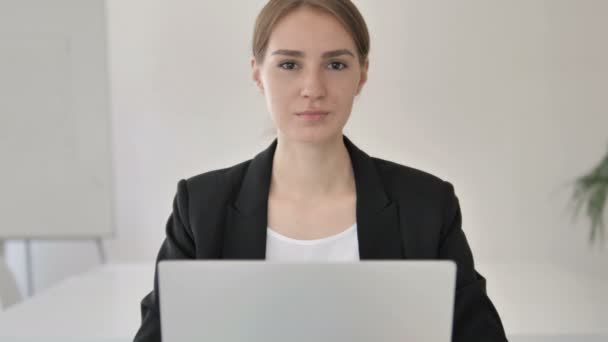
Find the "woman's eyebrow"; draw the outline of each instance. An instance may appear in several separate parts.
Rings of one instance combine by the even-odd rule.
[[[322,54],[322,58],[331,58],[343,55],[349,55],[353,57],[355,56],[350,50],[346,49],[339,49],[337,50],[327,51]],[[275,50],[271,55],[284,55],[294,57],[303,57],[306,55],[303,51],[283,49]]]

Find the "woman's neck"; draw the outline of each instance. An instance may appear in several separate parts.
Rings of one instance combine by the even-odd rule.
[[[343,141],[342,134],[335,139],[320,144],[304,143],[279,138],[274,156],[270,191],[271,195],[298,201],[302,200],[309,201],[331,197],[339,197],[355,193],[355,183],[349,154]]]

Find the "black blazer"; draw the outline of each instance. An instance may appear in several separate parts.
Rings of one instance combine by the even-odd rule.
[[[451,259],[457,263],[457,273],[453,328],[453,341],[506,341],[505,333],[497,311],[487,295],[485,278],[475,271],[472,254],[461,225],[461,213],[459,203],[451,184],[423,171],[370,156],[356,147],[347,137],[342,137],[351,159],[356,186],[356,214],[360,259]],[[169,259],[265,259],[267,223],[267,207],[273,158],[277,143],[276,138],[271,145],[252,159],[231,167],[212,171],[179,181],[171,215],[166,225],[166,237],[158,253],[157,262]],[[153,291],[143,298],[141,303],[142,323],[135,337],[136,342],[160,341],[160,317],[158,299],[158,278],[155,274]]]

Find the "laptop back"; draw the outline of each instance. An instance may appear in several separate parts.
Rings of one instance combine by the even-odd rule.
[[[456,266],[452,261],[410,260],[311,263],[277,262],[258,260],[235,261],[229,260],[179,260],[159,262],[159,290],[163,341],[280,342],[291,341],[295,342],[378,341],[388,342],[421,341],[448,342],[451,338],[455,286]]]

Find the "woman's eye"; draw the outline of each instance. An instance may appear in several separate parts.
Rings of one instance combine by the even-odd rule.
[[[294,69],[292,67],[288,67],[286,68],[283,66],[295,66],[295,63],[291,62],[286,62],[279,65],[279,67],[283,69],[290,70]]]
[[[342,70],[347,68],[347,65],[341,62],[330,62],[329,65],[331,70]],[[294,70],[296,66],[296,63],[292,62],[284,62],[279,65],[279,67],[285,70]]]
[[[333,62],[329,64],[335,66],[337,65],[338,67],[332,70],[341,70],[347,68],[346,64],[339,62]]]

